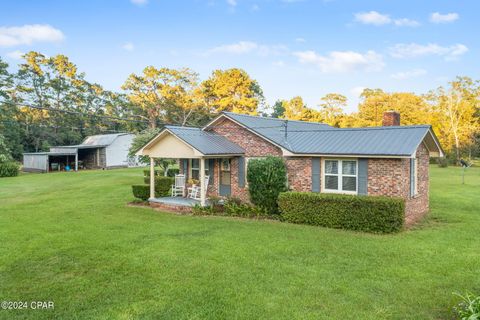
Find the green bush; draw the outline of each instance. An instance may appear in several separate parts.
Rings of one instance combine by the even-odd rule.
[[[457,293],[456,295],[461,298],[461,302],[454,308],[460,320],[469,320],[480,319],[480,296],[476,296],[471,293],[467,293],[463,296]]]
[[[132,185],[132,192],[135,198],[137,198],[145,201],[149,199],[150,195],[150,189],[149,185]]]
[[[250,197],[251,202],[271,214],[278,214],[278,209],[277,200],[280,193],[287,191],[287,172],[285,164],[281,158],[269,156],[269,157],[262,159],[253,159],[248,162],[247,178]]]
[[[441,157],[443,158],[438,158],[437,157],[436,162],[440,168],[444,168],[448,167],[448,159],[445,157]]]
[[[378,233],[388,233],[400,231],[403,227],[405,206],[404,200],[400,198],[393,198],[377,196],[362,196],[331,194],[324,194],[301,192],[288,192],[280,194],[278,202],[282,220],[290,222],[336,228]]]
[[[9,162],[1,162],[0,165],[0,177],[11,177],[18,176],[20,167],[17,163],[12,161],[7,161]]]
[[[169,168],[167,174],[170,177],[176,177],[174,176],[180,173],[180,172],[179,168]]]
[[[174,178],[170,177],[160,176],[159,177],[155,177],[155,188],[156,196],[163,197],[172,195],[171,194],[171,187],[174,183]]]
[[[155,176],[155,189],[156,195],[157,197],[161,197],[170,196],[171,194],[171,187],[174,183],[174,178],[170,177],[160,176]],[[144,183],[147,185],[151,184],[150,183],[150,177],[144,177]]]
[[[154,175],[157,176],[163,176],[163,170],[159,169],[155,169],[154,171]],[[149,169],[145,169],[144,171],[143,169],[144,177],[150,177],[150,171]]]

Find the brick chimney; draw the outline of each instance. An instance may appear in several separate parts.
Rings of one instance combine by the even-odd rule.
[[[400,115],[398,112],[394,111],[386,111],[385,113],[384,111],[382,125],[385,126],[400,126]]]

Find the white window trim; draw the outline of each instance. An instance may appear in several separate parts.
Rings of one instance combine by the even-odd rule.
[[[193,175],[192,176],[192,171],[194,170],[199,172],[199,177],[200,175],[200,163],[201,159],[189,159],[189,164],[188,162],[189,170],[189,178],[192,179]],[[209,175],[209,160],[207,159],[205,159],[205,175]],[[193,160],[199,160],[199,167],[194,169],[193,168]]]
[[[414,158],[414,167],[415,171],[414,172],[414,197],[417,196],[418,196],[418,159],[416,158]]]
[[[353,158],[322,158],[321,165],[321,192],[324,193],[348,194],[354,195],[358,195],[358,158],[351,159]],[[346,191],[342,190],[342,183],[343,181],[342,176],[349,177],[356,177],[356,191]],[[343,166],[342,161],[356,161],[356,175],[343,175]],[[325,175],[338,176],[338,184],[339,190],[326,189],[325,184]],[[330,161],[328,160],[338,161],[338,174],[326,174],[325,169],[325,161]]]

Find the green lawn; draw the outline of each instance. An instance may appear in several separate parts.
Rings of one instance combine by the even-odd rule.
[[[480,291],[480,168],[469,168],[465,185],[461,185],[461,169],[431,167],[431,212],[428,218],[414,229],[394,235],[376,235],[267,221],[246,220],[231,218],[182,216],[126,206],[132,200],[130,185],[142,182],[141,169],[131,169],[74,173],[26,174],[19,177],[0,179],[0,301],[55,301],[55,310],[0,310],[0,319],[53,319],[200,319],[209,318],[232,319],[299,319],[448,319],[452,317],[451,308],[457,299],[451,295],[453,291]]]

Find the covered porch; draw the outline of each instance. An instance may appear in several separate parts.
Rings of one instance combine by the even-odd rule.
[[[218,196],[229,196],[231,189],[231,180],[230,159],[243,156],[244,150],[224,137],[196,128],[166,126],[158,135],[137,152],[137,155],[150,156],[150,194],[149,203],[158,204],[175,207],[191,207],[197,204],[204,206],[208,205],[208,194]],[[186,182],[181,196],[174,196],[155,198],[155,177],[154,173],[155,159],[173,159],[179,163],[180,173],[185,177],[184,181],[196,181],[200,190],[199,195],[195,200],[188,196],[188,187]]]

